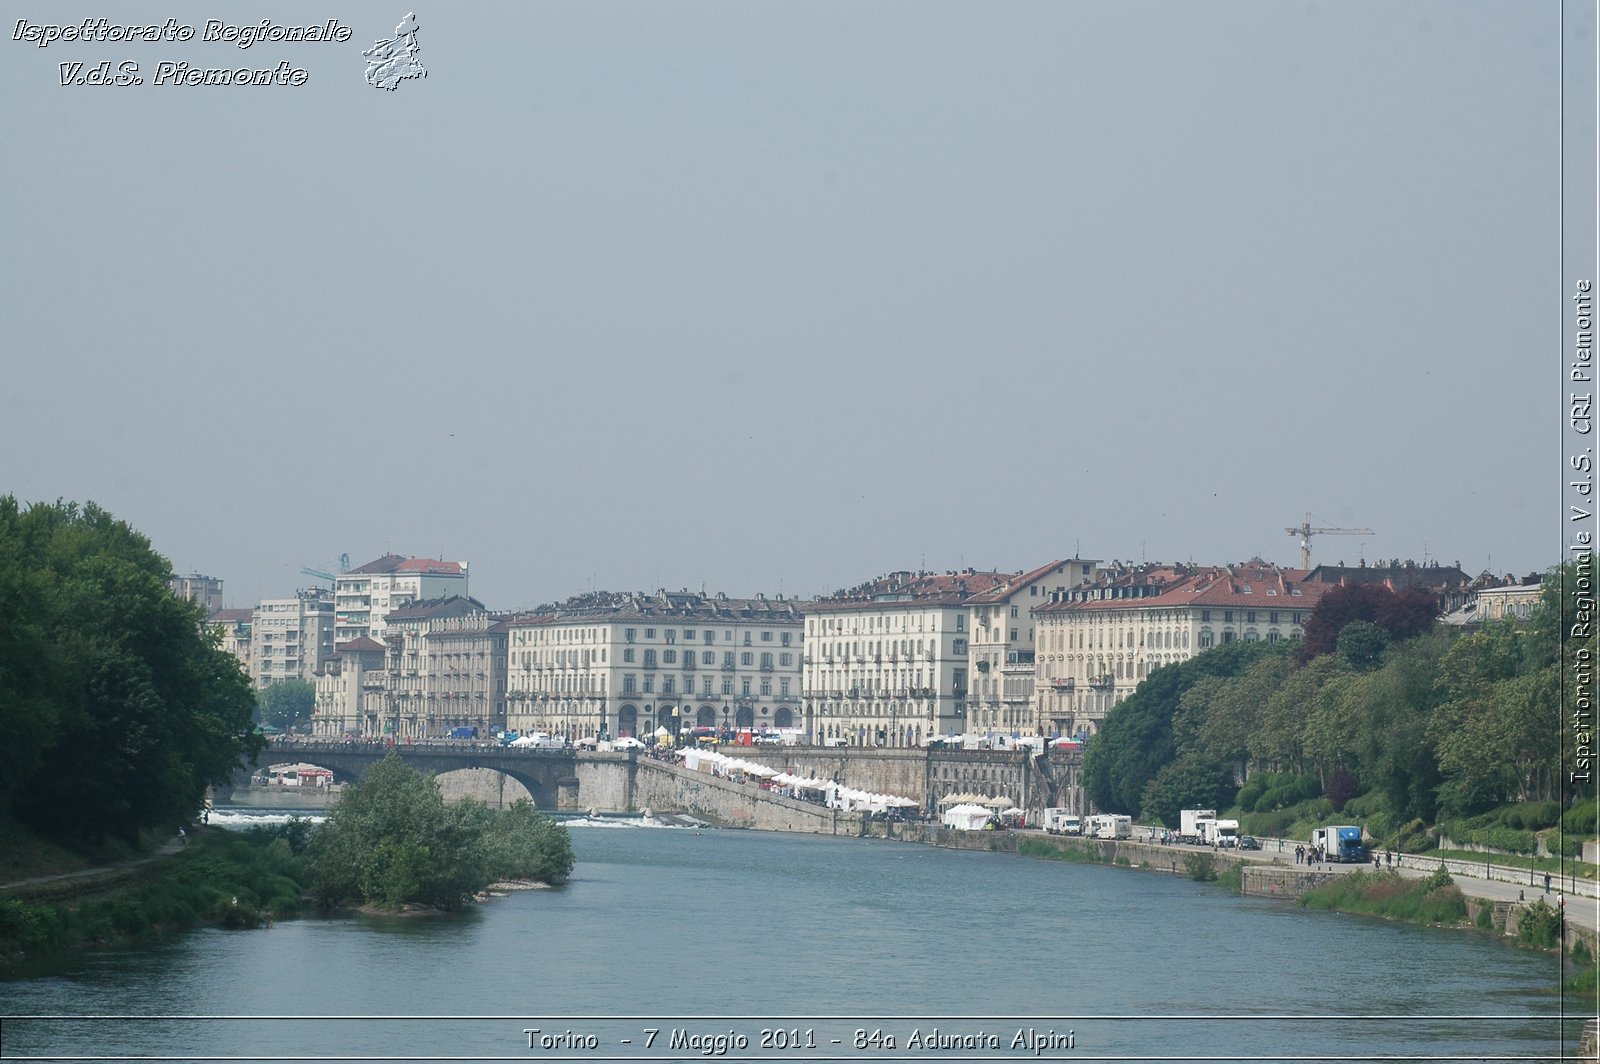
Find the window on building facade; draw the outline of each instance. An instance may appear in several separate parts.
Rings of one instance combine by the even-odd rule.
[[[781,633],[780,640],[781,638],[781,645],[786,646],[792,645],[791,644],[792,633],[787,631]]]
[[[742,666],[752,666],[754,662],[754,653],[747,651],[740,654],[740,659]]]
[[[693,641],[696,637],[696,631],[691,629],[687,629],[683,632],[685,641]]]
[[[654,676],[646,675],[643,679],[643,693],[649,694],[654,692]]]
[[[745,678],[741,680],[741,692],[742,696],[747,697],[751,695],[751,682],[749,678]]]
[[[662,695],[671,695],[675,693],[675,678],[669,675],[662,678]]]
[[[761,641],[766,642],[772,642],[772,631],[761,631]]]
[[[665,664],[675,664],[677,660],[677,652],[673,649],[665,649],[662,654],[662,659]]]
[[[635,674],[625,674],[623,678],[623,692],[626,694],[632,694],[637,692],[637,683]]]
[[[626,628],[624,632],[625,640],[631,642],[635,640],[637,636],[637,630],[634,628]]]
[[[729,677],[723,677],[721,684],[721,693],[724,695],[731,695],[733,691],[733,680]]]
[[[704,665],[709,666],[714,665],[715,659],[714,651],[707,650],[702,652],[702,656],[701,660]]]
[[[1018,638],[1018,628],[1011,628],[1009,634],[1010,641],[1015,642]]]
[[[735,662],[735,653],[732,651],[725,651],[723,658],[723,667],[727,669],[733,669]]]
[[[643,661],[644,666],[648,668],[656,666],[656,650],[648,648],[644,650]]]
[[[792,653],[784,653],[780,654],[779,661],[780,666],[787,668],[792,666],[793,662],[793,657]]]
[[[771,695],[771,683],[769,678],[763,677],[760,683],[760,694],[765,697]]]
[[[646,639],[654,639],[656,636],[656,630],[653,628],[645,628],[644,634]]]
[[[790,679],[784,678],[780,680],[780,696],[786,698],[790,697]]]
[[[762,652],[760,660],[760,669],[769,670],[773,667],[773,657],[771,652]]]

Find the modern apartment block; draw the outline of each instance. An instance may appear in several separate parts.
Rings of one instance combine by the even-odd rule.
[[[393,555],[387,555],[335,577],[335,642],[343,644],[365,636],[383,643],[387,632],[386,618],[389,613],[419,601],[469,595],[467,563]]]
[[[794,600],[660,592],[654,594],[594,593],[502,621],[507,638],[507,726],[513,730],[569,736],[648,736],[663,728],[674,737],[691,727],[765,730],[797,726],[800,711],[802,606]]]
[[[200,604],[208,616],[223,607],[223,581],[218,578],[193,573],[185,575],[174,575],[168,582],[168,586],[177,596]]]
[[[253,611],[251,625],[252,677],[258,689],[283,680],[311,680],[331,657],[334,650],[334,602],[332,594],[325,589],[300,590],[293,598],[263,600]]]

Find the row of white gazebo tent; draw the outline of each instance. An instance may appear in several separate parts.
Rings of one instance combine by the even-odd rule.
[[[684,761],[684,767],[692,771],[708,771],[720,777],[735,779],[742,775],[767,780],[773,787],[788,790],[792,797],[802,797],[802,792],[820,792],[827,806],[845,811],[865,811],[881,813],[893,808],[905,809],[918,807],[920,803],[910,798],[864,791],[815,777],[802,777],[716,751],[689,747],[676,751]]]
[[[943,826],[964,830],[979,830],[998,818],[1018,817],[1021,813],[1012,800],[1004,796],[987,796],[979,794],[952,794],[940,800],[941,812],[940,821]]]

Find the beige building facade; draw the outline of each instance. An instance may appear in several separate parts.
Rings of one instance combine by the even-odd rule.
[[[966,731],[992,737],[1036,736],[1042,733],[1034,693],[1036,670],[1036,645],[1033,607],[1049,602],[1052,596],[1093,580],[1098,571],[1098,562],[1078,558],[1053,561],[1030,571],[1013,575],[991,591],[974,596],[970,601],[970,693]]]
[[[1041,730],[1063,735],[1086,734],[1097,730],[1106,713],[1156,668],[1188,659],[1208,648],[1237,640],[1273,642],[1302,637],[1304,622],[1324,593],[1338,585],[1303,581],[1307,573],[1255,560],[1236,566],[1116,566],[1092,583],[1066,591],[1034,609],[1037,642],[1035,690]]]

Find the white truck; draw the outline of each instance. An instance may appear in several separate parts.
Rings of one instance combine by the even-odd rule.
[[[1216,820],[1216,809],[1182,809],[1180,813],[1179,842],[1197,844],[1205,841],[1206,830],[1203,822]]]
[[[1239,821],[1230,819],[1226,820],[1211,819],[1202,822],[1203,832],[1202,843],[1219,848],[1237,847],[1239,835]]]
[[[1043,825],[1047,833],[1056,835],[1079,836],[1083,835],[1083,826],[1081,818],[1065,808],[1049,808],[1044,811]]]
[[[1098,814],[1089,818],[1084,833],[1098,839],[1117,839],[1132,838],[1132,821],[1130,815]]]

